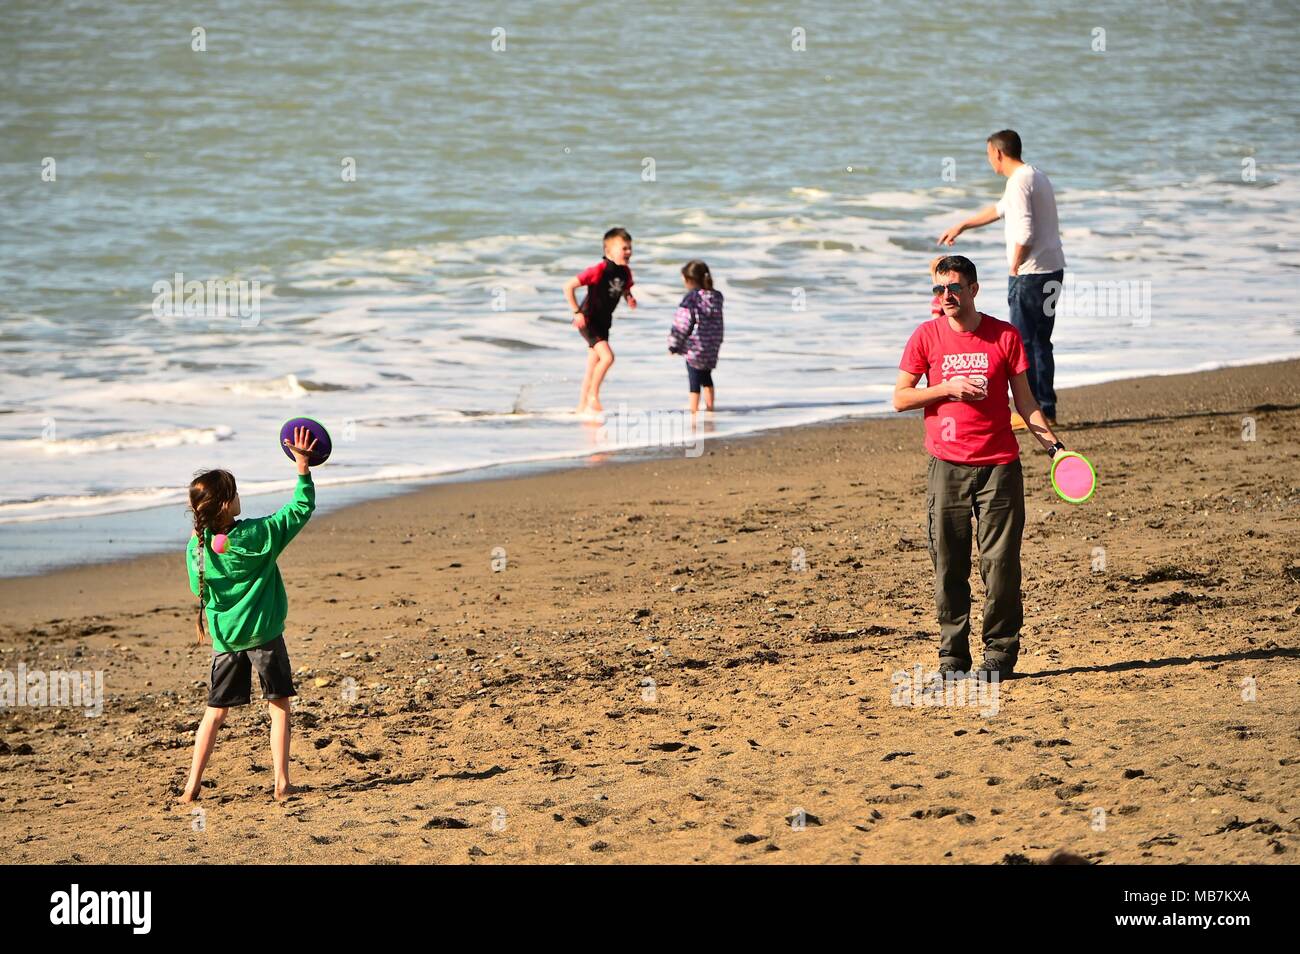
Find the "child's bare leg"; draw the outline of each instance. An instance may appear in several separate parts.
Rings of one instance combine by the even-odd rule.
[[[228,708],[218,708],[208,706],[196,733],[194,749],[189,777],[180,801],[188,803],[197,799],[200,795],[202,777],[214,746],[217,732],[223,724],[228,713]]]
[[[710,412],[714,410],[715,396],[715,390],[712,386],[702,388],[706,410]]]
[[[279,800],[298,791],[289,781],[289,764],[291,733],[291,698],[268,700],[271,723],[271,744],[275,782],[275,798]]]
[[[690,413],[694,414],[698,412],[700,393],[696,391],[689,392],[689,407]]]
[[[600,341],[591,349],[596,355],[596,362],[593,372],[587,404],[588,408],[595,411],[603,410],[599,398],[600,389],[604,379],[615,360],[614,355],[608,341]]]
[[[576,410],[579,414],[586,410],[591,386],[592,379],[598,358],[595,349],[589,349],[587,362],[579,400]]]

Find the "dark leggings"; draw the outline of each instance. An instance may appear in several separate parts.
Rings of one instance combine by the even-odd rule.
[[[703,386],[712,389],[714,386],[712,378],[712,369],[697,369],[688,364],[687,366],[690,393],[698,394]]]

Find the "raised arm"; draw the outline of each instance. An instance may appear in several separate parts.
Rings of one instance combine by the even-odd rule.
[[[273,558],[278,556],[304,526],[315,509],[315,491],[309,468],[310,453],[316,447],[316,441],[306,427],[295,427],[292,444],[286,442],[295,459],[298,476],[292,500],[273,515],[262,519],[269,536]]]
[[[277,557],[305,525],[315,509],[315,490],[311,475],[306,471],[300,471],[291,501],[274,514],[262,519],[270,538],[273,557]]]

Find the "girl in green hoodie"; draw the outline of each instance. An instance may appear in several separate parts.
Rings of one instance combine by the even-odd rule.
[[[308,521],[315,507],[315,492],[307,461],[316,443],[305,428],[296,428],[291,446],[299,474],[292,501],[270,517],[239,521],[240,503],[234,476],[222,469],[202,473],[191,482],[189,492],[195,530],[187,549],[187,565],[191,589],[200,599],[196,627],[200,643],[210,637],[213,649],[208,706],[197,731],[191,769],[181,802],[191,802],[199,797],[203,772],[230,707],[250,703],[252,670],[257,670],[264,697],[269,705],[276,800],[280,800],[297,791],[289,782],[290,719],[291,699],[296,693],[283,636],[288,597],[275,560]]]

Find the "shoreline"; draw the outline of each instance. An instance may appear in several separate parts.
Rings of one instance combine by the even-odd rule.
[[[286,640],[297,677],[293,778],[306,792],[283,805],[270,800],[264,705],[235,709],[218,743],[204,795],[207,831],[193,832],[189,811],[175,805],[204,701],[210,648],[196,645],[181,552],[1,581],[0,670],[103,672],[103,715],[39,706],[0,711],[0,830],[17,862],[545,862],[843,862],[1024,863],[1065,847],[1099,863],[1289,863],[1300,849],[1300,824],[1291,805],[1300,765],[1277,750],[1300,716],[1294,685],[1300,674],[1300,361],[1092,385],[1064,392],[1062,439],[1094,460],[1102,483],[1090,503],[1072,508],[1051,494],[1044,457],[1021,448],[1026,465],[1025,639],[1018,676],[1000,686],[996,705],[899,706],[895,677],[935,664],[938,639],[925,534],[922,427],[917,415],[844,422],[718,441],[699,458],[664,458],[500,480],[445,484],[352,506],[311,522],[280,560],[291,602]],[[798,809],[818,820],[794,831],[786,818]]]
[[[473,484],[512,479],[524,479],[558,471],[579,470],[607,464],[635,463],[655,459],[671,459],[681,453],[681,447],[660,445],[601,451],[484,465],[425,478],[372,480],[364,478],[335,485],[318,485],[327,494],[333,489],[341,490],[347,501],[332,507],[327,500],[319,520],[356,506],[421,493],[433,487],[454,484]],[[70,528],[89,520],[110,528],[116,521],[125,526],[138,516],[156,525],[184,513],[184,503],[82,516],[70,516],[46,521],[26,520],[0,525],[0,534],[4,527],[23,527],[14,537],[41,538],[40,528]],[[886,410],[840,415],[804,423],[743,431],[704,441],[752,440],[809,428],[851,425],[856,422],[921,416],[919,411],[903,415]],[[1300,362],[1300,352],[1268,361],[1246,360],[1209,363],[1214,367],[1147,375],[1120,376],[1060,390],[1067,401],[1071,392],[1129,381],[1211,373],[1224,370]],[[39,566],[13,573],[0,573],[0,581],[27,579],[79,568],[100,567],[167,554],[174,549],[148,544],[123,557]],[[291,488],[292,481],[285,479],[285,490],[248,495],[247,500],[273,503]],[[177,522],[183,533],[183,519]],[[274,512],[275,505],[265,511]]]

